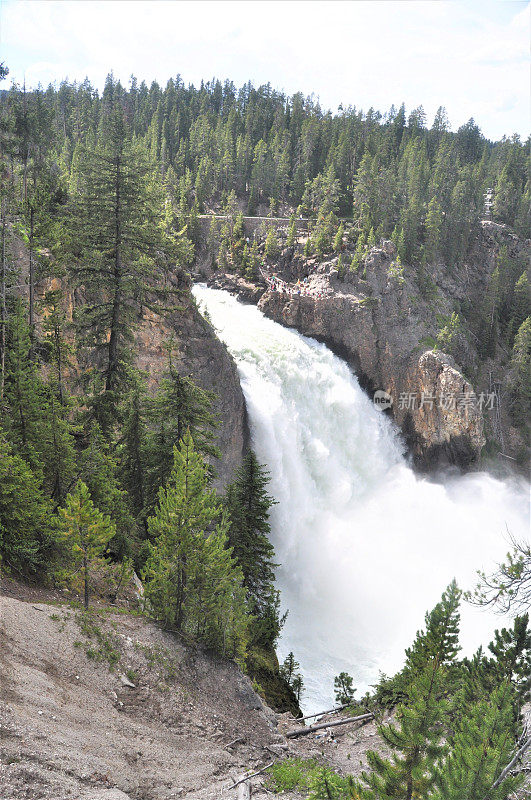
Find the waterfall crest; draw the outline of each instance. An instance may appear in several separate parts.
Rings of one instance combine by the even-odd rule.
[[[352,674],[360,696],[378,677],[379,670],[391,674],[401,666],[404,650],[423,623],[423,613],[435,604],[454,575],[463,589],[474,586],[476,569],[491,569],[508,551],[507,529],[520,539],[528,535],[528,496],[524,480],[501,481],[484,472],[431,480],[417,476],[409,466],[397,428],[389,418],[379,412],[361,389],[355,376],[327,347],[265,318],[255,306],[244,305],[226,292],[199,285],[192,290],[237,363],[249,414],[253,448],[271,473],[270,493],[278,500],[271,513],[272,537],[279,565],[277,576],[288,618],[278,647],[281,659],[292,649],[301,665],[306,687],[302,705],[308,713],[327,707],[333,699],[333,677],[343,670]],[[488,642],[494,628],[506,622],[493,614],[466,606],[462,610],[462,640],[466,653]]]

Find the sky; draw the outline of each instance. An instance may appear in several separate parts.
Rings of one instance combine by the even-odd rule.
[[[339,105],[384,111],[405,101],[408,111],[422,104],[430,124],[439,105],[445,106],[454,130],[473,116],[486,136],[494,140],[515,133],[527,137],[530,123],[529,50],[531,0],[382,0],[273,2],[269,0],[181,2],[177,0],[0,0],[0,58],[11,70],[5,88],[13,80],[31,87],[87,78],[100,90],[110,70],[127,86],[132,74],[148,83],[155,79],[163,86],[168,78],[180,74],[186,84],[214,78],[230,79],[238,86],[250,79],[256,86],[267,82],[290,95],[298,90],[319,100],[323,109],[337,110]]]

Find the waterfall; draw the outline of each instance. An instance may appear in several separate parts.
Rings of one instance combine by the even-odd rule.
[[[343,670],[352,674],[359,696],[378,679],[379,670],[391,675],[401,666],[404,652],[423,623],[425,610],[432,608],[453,576],[462,588],[473,588],[477,569],[491,570],[509,549],[507,530],[520,539],[528,535],[528,497],[525,482],[516,479],[501,481],[486,473],[441,476],[436,480],[417,476],[409,465],[396,425],[373,405],[346,364],[323,345],[267,319],[255,306],[245,305],[226,292],[197,285],[193,292],[236,361],[249,415],[253,449],[272,474],[269,490],[277,502],[271,513],[272,537],[278,563],[277,577],[284,607],[290,610],[279,644],[280,659],[292,650],[301,666],[306,688],[302,703],[307,713],[328,707],[333,699],[333,677]],[[467,654],[489,641],[493,631],[507,620],[463,603],[461,641]]]

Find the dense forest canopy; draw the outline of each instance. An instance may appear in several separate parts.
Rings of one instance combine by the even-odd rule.
[[[485,139],[472,118],[454,134],[442,106],[429,127],[422,106],[407,113],[403,105],[384,114],[372,109],[365,113],[353,107],[341,108],[336,115],[322,110],[318,102],[299,93],[290,98],[266,85],[256,88],[249,82],[238,90],[231,81],[214,81],[186,87],[180,77],[169,80],[164,90],[155,82],[149,87],[132,76],[128,90],[110,75],[101,96],[87,81],[29,92],[23,97],[17,86],[2,95],[3,106],[11,109],[10,132],[17,141],[20,157],[25,161],[36,156],[53,158],[65,172],[75,172],[83,147],[94,145],[105,136],[105,120],[116,107],[123,111],[124,133],[132,142],[140,143],[151,163],[156,163],[169,194],[182,208],[203,210],[232,191],[246,200],[248,212],[254,214],[260,204],[301,205],[306,213],[313,213],[326,202],[329,209],[390,234],[396,225],[413,242],[422,237],[431,201],[431,216],[442,214],[441,239],[463,234],[484,210],[485,188],[495,188],[493,218],[514,226],[522,233],[527,229],[529,200],[529,148],[516,136],[493,143]]]

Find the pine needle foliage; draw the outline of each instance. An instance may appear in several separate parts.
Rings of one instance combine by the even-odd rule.
[[[207,467],[195,448],[191,435],[186,433],[180,445],[174,448],[174,466],[166,486],[160,489],[156,511],[148,521],[148,530],[152,541],[149,546],[149,555],[144,569],[145,591],[151,612],[168,627],[203,642],[223,655],[242,659],[245,653],[248,623],[248,617],[241,569],[237,566],[228,543],[228,520],[216,495],[210,487]]]

